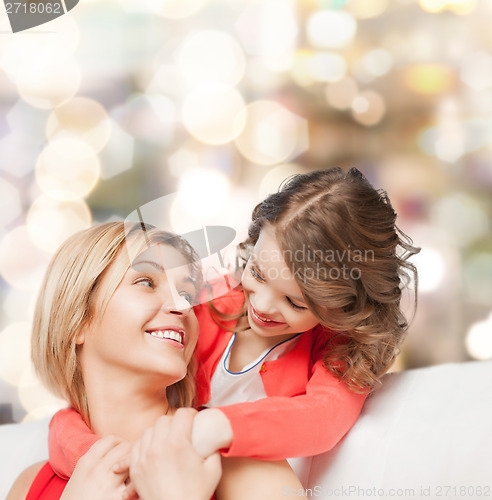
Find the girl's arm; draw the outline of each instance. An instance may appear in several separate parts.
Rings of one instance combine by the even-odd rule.
[[[194,449],[191,442],[192,429],[196,411],[189,409],[179,409],[173,417],[161,417],[152,428],[148,429],[132,450],[130,474],[140,498],[147,500],[208,500],[219,483],[216,493],[217,500],[271,500],[282,499],[293,491],[298,492],[303,487],[286,461],[278,462],[265,462],[243,458],[223,458],[222,463],[222,479],[221,475],[220,456],[215,453],[204,460]]]
[[[197,427],[194,431],[194,445],[206,455],[215,445],[222,449],[223,456],[248,457],[266,460],[280,460],[291,457],[315,455],[329,450],[334,447],[353,425],[358,418],[367,394],[357,394],[347,388],[345,384],[325,369],[321,359],[315,363],[312,376],[307,385],[305,394],[292,397],[267,397],[254,402],[242,403],[201,411],[196,423]],[[231,432],[233,437],[225,444]]]

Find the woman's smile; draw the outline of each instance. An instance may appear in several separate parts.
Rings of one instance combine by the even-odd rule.
[[[184,349],[185,345],[185,331],[180,328],[165,326],[167,327],[161,327],[150,329],[144,330],[147,334],[161,342],[165,342],[168,343],[174,347],[180,349]]]

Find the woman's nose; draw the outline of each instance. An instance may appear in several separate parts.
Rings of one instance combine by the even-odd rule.
[[[165,313],[177,315],[181,316],[186,315],[190,312],[192,306],[188,300],[184,296],[178,295],[174,295],[168,298],[162,305],[162,309]]]

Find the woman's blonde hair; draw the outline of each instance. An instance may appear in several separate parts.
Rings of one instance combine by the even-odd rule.
[[[161,243],[174,246],[188,259],[194,279],[199,282],[201,278],[199,260],[192,248],[180,237],[148,226],[144,227],[137,224],[128,225],[121,222],[111,222],[97,225],[74,235],[65,241],[53,257],[47,270],[37,300],[33,321],[31,353],[36,371],[45,385],[57,395],[67,400],[82,416],[90,426],[90,415],[80,366],[77,356],[77,336],[95,317],[103,314],[110,299],[130,265],[130,258],[115,260],[125,245],[130,245],[135,255],[151,244]],[[168,401],[176,406],[190,406],[194,395],[194,381],[196,362],[193,356],[185,378],[168,388]],[[98,290],[103,274],[116,261],[105,290]],[[96,292],[101,301],[97,308],[95,302]]]
[[[240,248],[247,253],[256,242],[265,223],[273,226],[279,247],[310,308],[320,320],[320,324],[336,333],[325,349],[324,361],[326,368],[345,381],[350,388],[357,392],[373,386],[390,367],[399,351],[408,323],[400,308],[402,290],[413,274],[417,288],[417,271],[407,259],[421,250],[412,246],[412,241],[395,225],[396,215],[385,192],[374,188],[355,167],[345,174],[339,167],[291,177],[283,184],[278,192],[269,196],[254,208],[248,239]]]

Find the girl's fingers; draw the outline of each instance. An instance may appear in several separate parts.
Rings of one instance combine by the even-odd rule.
[[[112,470],[115,474],[119,474],[127,472],[130,466],[130,458],[131,452],[125,457],[124,457],[118,462],[113,465]]]
[[[115,436],[106,436],[94,443],[88,452],[80,459],[84,462],[93,461],[98,461],[102,459],[113,449],[123,441]]]
[[[191,437],[193,425],[193,421],[197,411],[191,408],[179,408],[176,412],[173,418],[170,431],[171,436],[174,436],[178,438],[183,438],[190,442],[191,442]]]
[[[125,500],[131,500],[137,498],[138,496],[137,492],[133,483],[131,482],[127,484],[122,494],[122,499]]]

